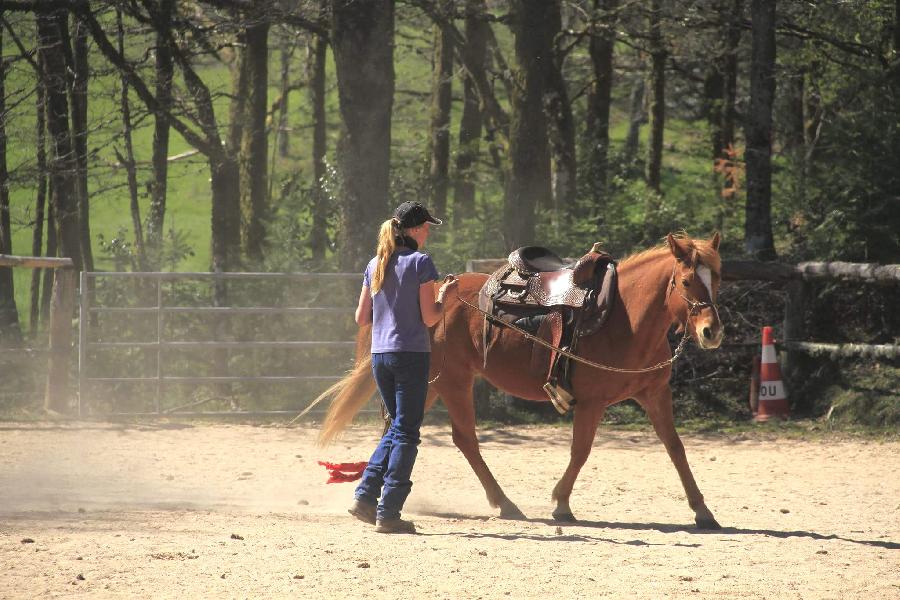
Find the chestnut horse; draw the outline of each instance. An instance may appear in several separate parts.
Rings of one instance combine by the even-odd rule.
[[[698,488],[686,458],[684,447],[674,427],[670,381],[672,352],[666,334],[675,323],[703,349],[718,348],[724,334],[715,305],[720,278],[719,233],[710,240],[694,240],[682,235],[668,235],[664,244],[625,259],[618,267],[618,299],[604,327],[579,341],[577,354],[584,359],[628,372],[604,370],[575,362],[571,379],[575,399],[570,463],[551,494],[557,505],[552,514],[556,520],[575,521],[568,502],[576,479],[591,451],[596,431],[607,407],[630,398],[636,400],[648,416],[676,468],[699,528],[720,529]],[[544,375],[521,368],[529,364],[533,343],[514,330],[502,328],[484,367],[482,352],[483,315],[473,307],[487,275],[475,273],[460,274],[457,292],[445,299],[445,318],[432,329],[431,378],[439,376],[429,387],[426,410],[441,396],[450,416],[453,440],[479,478],[491,506],[499,509],[502,518],[525,518],[516,505],[506,496],[479,452],[473,401],[473,382],[479,375],[498,388],[517,397],[535,401],[549,401],[542,389]],[[359,330],[357,364],[346,376],[315,400],[333,399],[320,433],[320,443],[327,443],[343,430],[376,390],[371,371],[370,328]],[[666,364],[649,371],[640,370],[662,363]]]

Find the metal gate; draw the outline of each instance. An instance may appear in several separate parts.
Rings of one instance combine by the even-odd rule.
[[[78,357],[78,415],[295,415],[352,366],[356,325],[352,318],[360,282],[359,274],[333,273],[236,273],[82,272],[80,290]],[[373,401],[363,411],[379,413],[379,404]]]

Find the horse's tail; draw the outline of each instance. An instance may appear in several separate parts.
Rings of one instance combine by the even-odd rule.
[[[318,438],[318,445],[326,445],[335,439],[352,421],[354,417],[362,408],[375,392],[376,386],[372,373],[371,364],[371,354],[366,353],[359,356],[354,367],[346,376],[323,392],[314,402],[315,403],[331,397],[331,403],[321,428]]]

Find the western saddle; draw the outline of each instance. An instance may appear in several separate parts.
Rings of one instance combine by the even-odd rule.
[[[492,274],[483,286],[479,295],[479,306],[486,314],[483,334],[484,364],[486,368],[489,351],[500,337],[500,327],[510,324],[540,338],[554,347],[574,353],[579,338],[595,333],[606,321],[616,298],[616,263],[607,253],[601,250],[599,242],[594,244],[590,252],[574,263],[568,263],[547,248],[532,246],[519,248],[510,254],[507,263]],[[571,359],[536,342],[532,348],[531,369],[545,374],[544,390],[560,414],[564,414],[576,403],[571,391]]]

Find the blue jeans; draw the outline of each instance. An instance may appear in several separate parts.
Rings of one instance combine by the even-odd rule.
[[[372,353],[372,368],[376,383],[391,419],[391,424],[370,459],[355,493],[358,500],[377,505],[377,519],[399,518],[402,507],[411,490],[412,484],[410,479],[417,454],[417,447],[420,441],[420,428],[423,421],[430,363],[430,353],[416,352]]]

